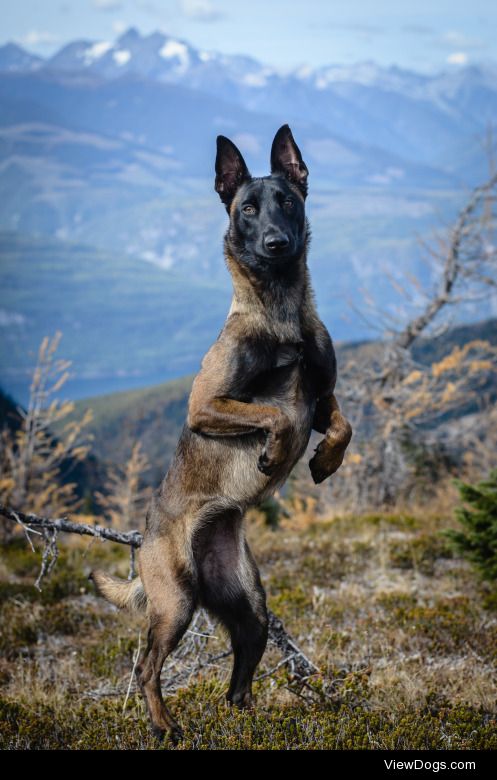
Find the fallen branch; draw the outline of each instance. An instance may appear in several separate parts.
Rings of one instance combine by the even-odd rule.
[[[291,670],[294,675],[300,678],[306,678],[317,673],[318,669],[306,656],[300,649],[294,640],[287,632],[282,622],[273,612],[268,611],[269,623],[269,640],[279,649],[283,656],[287,660]]]
[[[75,533],[81,535],[88,535],[101,538],[106,540],[137,547],[141,546],[143,539],[142,533],[136,531],[132,531],[128,533],[122,533],[110,528],[96,524],[92,526],[87,524],[70,521],[67,517],[59,518],[45,518],[31,513],[27,514],[20,511],[14,510],[0,503],[0,514],[10,520],[30,529],[37,528],[43,528],[70,533]]]
[[[87,524],[73,522],[66,518],[45,518],[31,513],[27,514],[0,504],[0,514],[11,521],[21,525],[30,542],[29,533],[40,533],[34,529],[41,528],[45,539],[45,546],[41,570],[35,585],[41,590],[40,583],[44,576],[50,573],[57,559],[57,534],[61,532],[88,535],[121,544],[129,545],[131,549],[131,570],[134,570],[134,552],[142,545],[143,535],[137,531],[131,531],[127,533],[119,532],[110,528],[96,524],[92,526]],[[281,653],[293,676],[299,680],[305,679],[317,673],[318,669],[306,656],[298,646],[294,639],[288,634],[282,622],[273,612],[269,611],[268,639]]]

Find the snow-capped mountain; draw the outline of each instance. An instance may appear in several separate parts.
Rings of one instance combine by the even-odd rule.
[[[488,123],[497,119],[497,70],[495,66],[472,66],[433,75],[418,74],[395,66],[384,68],[370,61],[346,66],[334,64],[316,69],[304,67],[286,73],[280,72],[246,56],[231,56],[196,49],[186,41],[157,32],[144,36],[132,27],[114,41],[73,41],[44,62],[12,44],[0,48],[0,71],[15,72],[49,71],[53,73],[86,74],[107,80],[138,78],[157,83],[179,86],[235,104],[245,110],[277,117],[290,122],[306,122],[320,126],[350,143],[381,149],[412,162],[439,168],[451,173],[457,169],[460,150],[470,138],[485,134]]]
[[[309,213],[313,230],[310,261],[321,314],[337,339],[369,336],[367,325],[350,316],[349,301],[360,308],[364,289],[393,317],[399,315],[394,287],[408,274],[426,281],[429,270],[421,258],[415,235],[428,236],[440,217],[450,224],[468,186],[485,180],[488,165],[481,144],[489,124],[497,121],[497,72],[494,65],[474,66],[434,75],[417,74],[396,67],[382,68],[371,62],[280,72],[246,56],[229,56],[197,49],[185,41],[160,33],[142,35],[132,28],[114,41],[74,40],[45,61],[10,43],[0,48],[0,227],[14,243],[27,237],[57,242],[79,242],[94,248],[97,276],[102,249],[116,253],[116,269],[126,267],[126,259],[143,262],[143,280],[152,263],[182,282],[189,322],[195,284],[228,286],[222,253],[222,236],[227,217],[212,188],[216,134],[228,135],[241,149],[254,176],[267,174],[270,143],[280,124],[290,123],[310,171]],[[38,260],[39,244],[30,256],[33,268],[40,264],[40,277],[32,278],[36,294],[44,283],[44,312],[57,311],[58,287],[46,281],[53,257]],[[99,295],[89,261],[88,275],[82,280],[61,262],[56,271],[77,296],[92,302]],[[24,326],[34,345],[44,325],[23,302],[6,313]],[[126,274],[116,271],[116,286],[123,301],[134,291]],[[181,323],[168,323],[168,334],[184,353]],[[145,311],[156,290],[144,284],[140,306]],[[56,257],[74,256],[65,243]],[[123,339],[121,322],[113,346]],[[78,321],[65,325],[77,331]]]
[[[205,88],[230,81],[234,84],[253,86],[262,86],[270,70],[249,57],[221,55],[217,53],[197,50],[187,42],[158,32],[143,36],[135,28],[131,28],[114,41],[76,41],[65,46],[46,62],[47,67],[69,71],[86,70],[100,74],[107,78],[115,78],[130,74],[165,82],[177,83],[195,88]]]
[[[117,78],[131,74],[154,80],[180,84],[212,93],[223,89],[222,97],[231,97],[230,90],[240,90],[244,99],[250,93],[277,86],[282,89],[299,83],[311,91],[347,93],[347,86],[365,88],[401,94],[447,107],[460,96],[461,91],[477,87],[493,91],[497,89],[497,64],[473,65],[434,75],[416,73],[397,66],[382,67],[371,61],[360,62],[352,65],[332,64],[314,69],[304,66],[285,73],[267,66],[248,56],[236,55],[225,55],[212,51],[198,50],[186,41],[159,32],[143,35],[135,28],[130,28],[114,41],[100,41],[78,40],[63,46],[56,54],[44,60],[11,42],[0,48],[0,71],[27,71],[43,67],[56,70],[93,72],[108,78]]]
[[[45,61],[41,57],[32,54],[28,52],[20,46],[14,43],[8,43],[0,48],[0,71],[7,72],[26,72],[33,71],[41,67]]]

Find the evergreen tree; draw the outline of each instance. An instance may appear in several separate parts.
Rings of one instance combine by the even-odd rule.
[[[480,482],[475,485],[469,485],[457,479],[456,483],[463,503],[456,510],[456,516],[463,527],[462,530],[450,530],[446,532],[458,552],[471,561],[478,570],[483,579],[491,581],[497,579],[497,469],[493,469],[486,480]]]

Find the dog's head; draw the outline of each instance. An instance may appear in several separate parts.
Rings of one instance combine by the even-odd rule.
[[[215,187],[230,216],[230,225],[227,235],[228,246],[235,253],[237,261],[245,265],[257,275],[280,275],[291,269],[303,254],[308,233],[305,211],[308,171],[288,125],[284,125],[278,131],[273,141],[271,152],[271,175],[260,178],[252,178],[239,150],[227,137],[219,136],[217,140],[216,174]]]

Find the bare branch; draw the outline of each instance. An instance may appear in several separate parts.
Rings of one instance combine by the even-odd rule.
[[[451,302],[454,288],[459,276],[463,274],[467,277],[472,275],[472,269],[463,266],[461,255],[464,249],[464,243],[473,228],[470,220],[477,208],[483,201],[487,204],[490,191],[497,185],[497,175],[495,172],[486,183],[474,189],[467,203],[460,212],[455,224],[450,231],[450,241],[445,253],[443,270],[437,293],[429,302],[421,314],[409,322],[402,332],[395,339],[395,345],[403,349],[409,348],[414,341],[431,323],[445,304]]]
[[[41,583],[44,577],[50,574],[58,558],[57,535],[57,530],[53,529],[43,528],[43,533],[45,540],[45,545],[42,558],[42,563],[39,575],[35,582],[35,586],[41,593]]]
[[[111,528],[101,526],[97,524],[93,526],[87,524],[70,521],[67,517],[61,518],[46,518],[33,514],[27,514],[10,508],[0,503],[0,515],[15,522],[20,522],[25,526],[29,528],[43,528],[70,533],[75,533],[81,535],[88,535],[123,544],[130,545],[137,547],[141,546],[143,537],[141,533],[137,531],[133,531],[125,533],[117,531]]]
[[[26,514],[12,509],[0,503],[0,515],[16,523],[21,523],[25,529],[42,528],[44,533],[48,533],[47,542],[43,555],[42,569],[37,580],[37,587],[45,575],[49,574],[55,564],[57,558],[56,539],[58,532],[75,533],[81,535],[89,535],[122,544],[130,545],[133,551],[142,545],[143,537],[139,531],[132,531],[125,533],[97,525],[93,526],[81,523],[76,523],[64,518],[45,518],[32,514]],[[268,610],[269,626],[269,640],[282,652],[283,656],[293,675],[298,679],[306,678],[317,673],[318,669],[307,657],[299,647],[295,641],[287,632],[281,620],[272,612]],[[206,641],[210,638],[208,633],[201,633],[202,640]],[[189,633],[195,636],[198,632],[193,631]],[[225,657],[229,652],[218,657]]]

